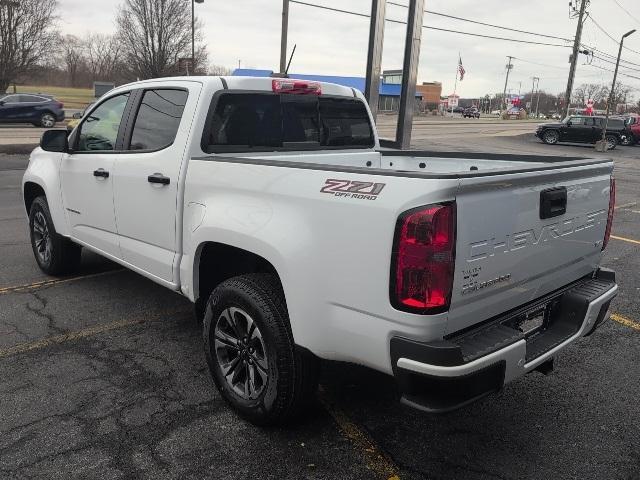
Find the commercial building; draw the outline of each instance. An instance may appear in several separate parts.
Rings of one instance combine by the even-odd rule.
[[[379,111],[384,112],[397,112],[399,108],[402,74],[402,70],[385,70],[382,75],[382,79],[379,89]],[[316,81],[333,83],[353,88],[364,92],[365,86],[365,77],[335,76],[309,74],[289,73],[291,77],[303,80]],[[434,82],[417,86],[416,97],[416,108],[423,111],[424,99],[424,95],[428,95],[429,103],[434,96],[434,87],[428,87],[423,91],[419,91],[418,87],[434,85],[438,85],[441,92],[441,84]],[[274,72],[270,70],[250,69],[235,69],[232,75],[241,76],[270,77]],[[439,93],[438,98],[435,103],[439,102]]]

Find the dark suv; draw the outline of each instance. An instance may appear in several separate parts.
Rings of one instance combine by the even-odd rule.
[[[599,116],[586,116],[576,115],[565,118],[562,123],[551,123],[539,125],[535,135],[545,143],[550,144],[555,144],[559,142],[582,143],[589,143],[593,144],[602,139],[602,132],[605,121],[605,117]],[[607,149],[613,149],[619,144],[624,143],[631,134],[628,126],[623,119],[613,118],[609,118],[606,137],[607,145]]]
[[[65,114],[62,103],[47,95],[41,94],[8,94],[0,97],[0,123],[30,123],[36,126],[50,128],[54,126],[57,121],[63,121]]]

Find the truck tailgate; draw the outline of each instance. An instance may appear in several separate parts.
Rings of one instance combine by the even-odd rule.
[[[534,173],[462,178],[457,198],[457,233],[455,271],[451,304],[446,333],[457,332],[547,294],[593,272],[599,263],[608,215],[612,164],[604,164],[543,171]]]

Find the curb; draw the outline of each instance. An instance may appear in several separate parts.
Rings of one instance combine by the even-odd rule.
[[[36,143],[32,144],[0,144],[0,154],[7,154],[11,155],[18,154],[29,154],[39,145]]]

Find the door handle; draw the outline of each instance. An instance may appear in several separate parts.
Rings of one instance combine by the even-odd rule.
[[[93,172],[94,177],[98,177],[107,178],[109,177],[109,172],[103,169],[104,168],[99,168]]]
[[[147,177],[149,183],[152,183],[164,185],[169,185],[170,183],[170,178],[163,175],[163,174],[157,172]]]

